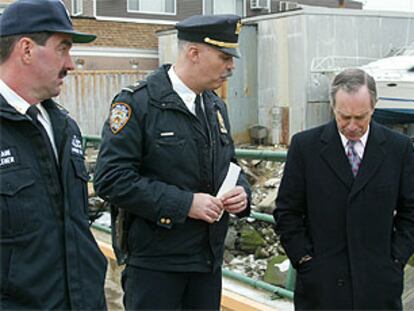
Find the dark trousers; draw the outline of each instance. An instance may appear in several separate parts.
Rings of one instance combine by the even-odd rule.
[[[127,266],[122,275],[122,284],[124,292],[124,305],[126,310],[220,310],[222,280],[221,269],[213,273],[183,272],[173,272],[157,271],[139,268],[131,266]]]

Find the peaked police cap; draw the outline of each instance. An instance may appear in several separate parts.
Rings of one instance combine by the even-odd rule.
[[[194,15],[176,24],[176,28],[178,31],[178,38],[186,41],[204,43],[214,47],[226,53],[238,58],[240,57],[238,39],[241,26],[241,20],[240,16],[234,15]]]

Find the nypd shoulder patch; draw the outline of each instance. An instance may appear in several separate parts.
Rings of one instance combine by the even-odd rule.
[[[131,116],[131,107],[127,104],[123,102],[114,102],[116,103],[112,104],[109,118],[109,122],[111,130],[114,134],[115,134],[119,133],[122,129],[128,122]]]

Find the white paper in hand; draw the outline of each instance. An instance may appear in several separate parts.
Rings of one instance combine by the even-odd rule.
[[[240,174],[241,168],[237,165],[232,162],[231,162],[226,176],[216,196],[218,198],[219,198],[232,189],[236,186],[238,178]],[[221,219],[223,212],[222,212],[218,218],[217,221]]]

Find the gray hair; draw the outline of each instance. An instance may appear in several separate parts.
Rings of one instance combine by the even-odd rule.
[[[367,86],[370,95],[372,108],[374,108],[377,101],[377,93],[375,79],[364,71],[360,69],[352,68],[354,69],[346,69],[339,73],[334,79],[331,86],[330,94],[331,104],[334,109],[335,105],[335,97],[338,91],[342,90],[349,94],[357,92],[362,86]]]
[[[185,40],[179,39],[177,44],[179,52],[180,51],[182,51],[186,49],[187,47],[191,42]]]
[[[44,46],[49,38],[54,34],[51,32],[37,32],[39,33],[26,34],[22,34],[3,37],[0,37],[0,64],[4,63],[10,56],[16,44],[21,38],[25,37],[30,39],[34,41],[36,44]]]

